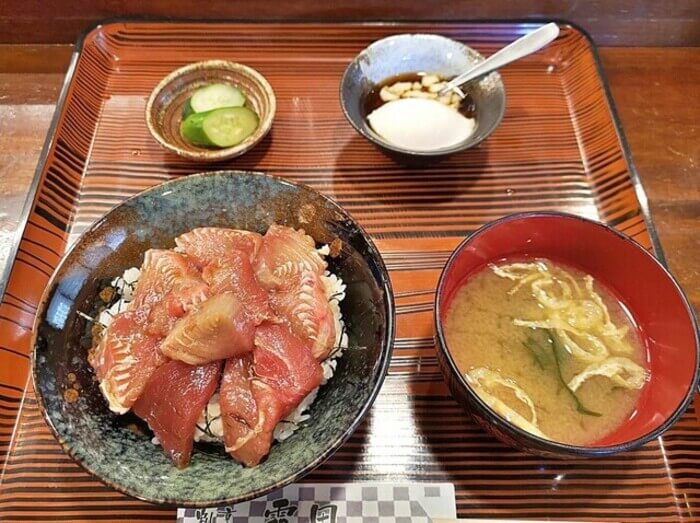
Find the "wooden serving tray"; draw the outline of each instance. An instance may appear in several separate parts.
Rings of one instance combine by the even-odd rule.
[[[175,508],[154,506],[123,496],[91,477],[62,452],[38,411],[29,377],[29,340],[36,304],[49,277],[71,241],[112,206],[150,186],[175,177],[206,170],[227,168],[260,170],[306,183],[336,199],[357,218],[377,242],[390,270],[395,292],[398,334],[391,368],[381,393],[365,422],[335,455],[306,479],[313,481],[449,481],[456,485],[458,517],[663,521],[689,519],[700,510],[700,433],[692,408],[667,434],[640,449],[611,458],[570,462],[543,459],[511,450],[480,430],[450,397],[436,364],[432,322],[434,290],[441,267],[460,240],[486,222],[517,211],[564,210],[611,224],[661,256],[641,189],[612,106],[593,43],[578,29],[564,24],[559,38],[542,52],[507,67],[502,73],[507,92],[507,111],[501,127],[482,145],[427,168],[405,169],[381,154],[346,123],[339,105],[339,79],[350,60],[370,42],[390,34],[409,32],[439,33],[464,42],[487,54],[538,26],[531,23],[328,24],[318,23],[169,23],[121,22],[102,25],[89,32],[76,49],[39,167],[26,222],[0,308],[0,465],[0,520],[174,520]],[[258,147],[242,157],[218,165],[194,164],[161,149],[145,129],[144,105],[151,90],[165,74],[185,64],[214,57],[246,63],[266,75],[278,97],[278,112],[271,134]]]

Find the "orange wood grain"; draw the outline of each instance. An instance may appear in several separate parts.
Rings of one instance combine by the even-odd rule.
[[[696,488],[697,470],[687,455],[700,452],[695,411],[683,417],[667,440],[660,439],[632,453],[605,462],[571,464],[525,456],[500,445],[483,434],[451,400],[438,372],[432,338],[431,294],[414,292],[433,289],[441,266],[460,238],[420,238],[420,249],[411,249],[411,239],[387,238],[377,242],[391,269],[396,295],[398,332],[403,335],[395,349],[397,357],[372,413],[333,459],[314,472],[314,479],[323,480],[345,475],[356,477],[398,477],[447,478],[459,487],[458,514],[502,515],[517,511],[519,516],[537,515],[537,508],[516,508],[521,504],[557,505],[577,519],[601,519],[615,512],[619,496],[630,496],[659,506],[655,509],[631,508],[629,514],[650,521],[665,521],[678,506],[677,516],[692,519],[690,512],[700,505],[700,488]],[[700,108],[688,95],[700,81],[700,49],[602,49],[603,62],[639,174],[647,190],[666,258],[697,309],[700,305],[700,275],[696,266],[700,255],[700,192],[694,167],[700,162],[698,127]],[[18,451],[6,466],[0,511],[37,520],[51,520],[52,513],[40,509],[53,506],[66,518],[82,519],[91,509],[106,519],[172,519],[175,512],[128,499],[96,484],[60,451],[36,409],[30,387],[14,443]],[[27,189],[71,50],[70,46],[0,46],[0,114],[19,114],[0,123],[0,193],[16,195],[0,208],[10,229],[17,224],[22,197]],[[21,398],[28,361],[22,354],[1,360],[17,362],[0,367],[0,382],[14,387],[0,391],[0,416],[16,412],[13,401]],[[70,477],[70,489],[84,489],[77,506],[59,490],[65,483],[56,481],[40,504],[28,494],[37,483],[52,481],[39,457],[50,461],[62,477]],[[25,322],[32,308],[12,297],[0,309],[0,322]],[[31,245],[24,253],[54,265],[61,239],[43,246]],[[428,250],[430,267],[419,270],[401,270],[408,252]],[[95,158],[124,160],[135,151],[130,140],[128,148],[114,150],[97,144]],[[643,477],[617,472],[622,468],[663,471],[668,459],[680,480],[653,474]],[[110,174],[93,164],[86,194],[110,182]],[[28,343],[26,330],[14,338],[0,340],[0,345],[23,353]],[[499,499],[502,493],[483,490],[484,481],[497,481],[511,492],[505,501]],[[354,179],[340,176],[328,188],[333,191],[353,190]],[[353,161],[366,144],[352,139],[344,161]],[[146,181],[125,177],[125,195],[137,191]],[[0,425],[0,441],[11,441],[12,423]],[[29,289],[38,276],[22,267],[20,275]],[[269,148],[253,158],[262,163],[275,159]],[[599,489],[592,500],[590,491],[608,483],[617,487],[603,495]],[[95,218],[91,211],[74,218],[87,223]],[[683,491],[669,492],[669,483],[677,480]],[[433,424],[452,422],[436,434]],[[299,160],[313,166],[316,158],[310,155]],[[0,464],[9,449],[0,444]],[[425,179],[419,189],[428,190],[430,178]],[[333,85],[334,76],[320,80]],[[32,227],[49,225],[39,220]],[[163,178],[174,173],[165,168]],[[522,475],[531,479],[523,486]],[[640,223],[631,230],[644,230]]]

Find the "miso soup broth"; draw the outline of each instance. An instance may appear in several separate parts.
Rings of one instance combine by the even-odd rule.
[[[632,319],[618,300],[590,276],[547,260],[528,260],[490,265],[469,278],[456,293],[447,312],[444,330],[449,350],[458,367],[479,397],[497,413],[512,423],[543,438],[574,445],[590,445],[615,430],[631,416],[648,377],[646,350]]]

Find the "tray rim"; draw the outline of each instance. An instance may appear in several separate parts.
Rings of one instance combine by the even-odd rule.
[[[64,113],[66,99],[74,80],[75,72],[86,40],[90,35],[106,26],[126,23],[133,24],[185,24],[189,23],[208,24],[246,24],[255,25],[274,24],[301,25],[323,24],[330,25],[397,26],[406,24],[423,25],[449,24],[453,25],[502,24],[519,24],[540,25],[554,21],[561,27],[569,27],[583,36],[592,55],[595,67],[611,117],[613,126],[629,171],[630,178],[652,247],[652,253],[668,271],[669,268],[652,217],[648,198],[636,168],[608,82],[603,69],[597,46],[589,33],[581,26],[565,19],[555,18],[507,19],[471,19],[448,20],[444,19],[422,20],[349,19],[345,20],[313,19],[214,19],[159,17],[108,17],[88,26],[77,38],[43,146],[37,163],[29,190],[24,202],[11,243],[5,267],[0,275],[0,304],[4,302],[6,288],[14,268],[20,244],[24,237],[29,217],[36,198],[40,181],[45,169],[49,152],[54,145],[57,126]]]
[[[0,275],[0,304],[4,302],[6,287],[14,269],[20,244],[25,235],[28,221],[35,203],[42,177],[46,168],[49,154],[55,145],[57,128],[65,113],[67,98],[74,84],[76,70],[83,50],[85,41],[91,33],[109,25],[122,23],[139,24],[153,23],[167,25],[175,23],[228,24],[242,24],[257,25],[270,24],[295,25],[314,24],[371,26],[384,27],[399,26],[404,24],[429,25],[445,24],[470,26],[480,24],[521,24],[536,25],[555,20],[561,27],[568,26],[583,36],[591,53],[615,131],[626,163],[642,217],[651,242],[651,252],[667,270],[668,267],[652,217],[646,192],[639,177],[615,104],[602,64],[596,44],[587,31],[576,24],[562,19],[534,19],[410,20],[391,21],[379,20],[344,20],[340,21],[319,19],[289,20],[256,20],[218,19],[204,20],[193,18],[174,19],[170,18],[127,17],[106,18],[89,27],[80,34],[74,46],[66,72],[29,189],[23,205],[11,243],[6,264]],[[15,425],[19,422],[20,408],[14,421]],[[21,396],[26,398],[27,390],[26,384]],[[0,473],[4,466],[0,466]]]

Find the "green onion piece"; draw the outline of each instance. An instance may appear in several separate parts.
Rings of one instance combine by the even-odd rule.
[[[575,403],[576,409],[581,414],[600,417],[600,413],[589,410],[583,405],[576,395],[568,386],[561,373],[561,366],[559,356],[559,352],[564,350],[564,349],[559,342],[554,333],[547,329],[544,329],[548,337],[548,342],[552,348],[557,369],[557,374],[561,383],[565,389],[570,395]]]
[[[522,344],[532,352],[537,363],[541,369],[551,369],[555,363],[551,350],[547,350],[547,347],[543,347],[537,343],[534,339],[528,336],[527,340]]]

